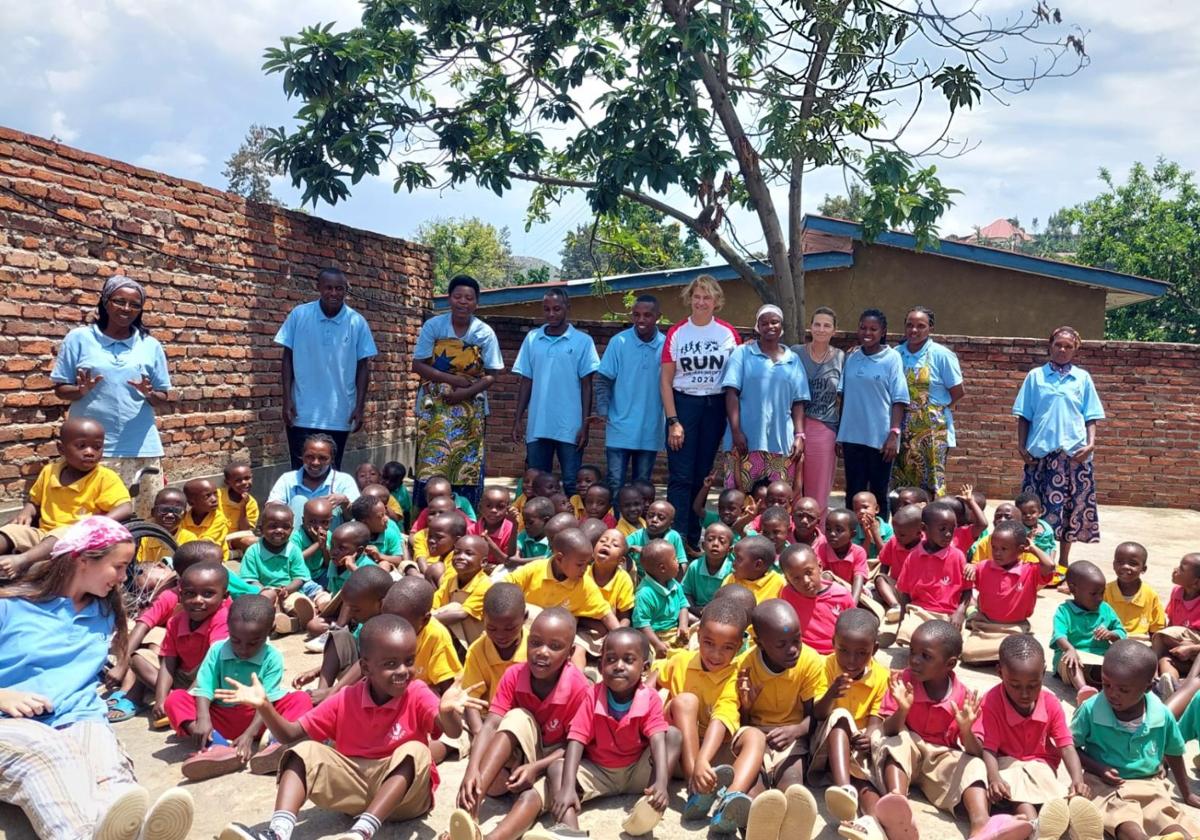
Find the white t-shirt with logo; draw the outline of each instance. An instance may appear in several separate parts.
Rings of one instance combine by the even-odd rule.
[[[669,328],[663,348],[662,361],[675,363],[673,386],[674,390],[695,396],[706,396],[718,394],[722,391],[720,384],[724,367],[732,352],[740,343],[740,336],[732,325],[715,318],[704,326],[696,326],[689,317]]]

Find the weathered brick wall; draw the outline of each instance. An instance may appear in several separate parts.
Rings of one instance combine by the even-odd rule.
[[[1099,426],[1095,466],[1101,503],[1200,509],[1200,346],[1119,342],[1085,342],[1077,361],[1093,375],[1108,416]],[[951,455],[949,479],[954,486],[970,481],[993,498],[1010,498],[1019,489],[1021,470],[1011,406],[1027,370],[1046,361],[1044,341],[1028,339],[939,336],[961,359],[967,395],[955,413],[959,447]],[[516,394],[516,377],[507,373],[489,393],[493,412],[488,430],[488,468],[491,475],[517,475],[523,467],[524,448],[509,441]],[[511,366],[524,335],[541,320],[490,316],[487,320],[497,332],[506,363]],[[610,337],[627,325],[607,322],[577,323],[592,335],[601,354]],[[603,466],[603,425],[594,426],[585,460]],[[836,339],[840,347],[852,346],[852,338],[844,333]],[[663,474],[666,456],[659,456],[659,475]]]
[[[412,406],[416,381],[410,372],[411,349],[431,296],[431,262],[428,250],[406,242],[247,201],[240,197],[0,127],[0,354],[0,499],[17,498],[55,448],[50,435],[68,407],[54,396],[48,376],[59,341],[69,329],[91,320],[104,279],[115,273],[129,274],[147,288],[146,326],[165,346],[176,398],[173,408],[158,415],[170,481],[218,471],[231,456],[249,457],[255,465],[277,462],[287,457],[280,412],[279,351],[271,340],[289,309],[315,297],[314,277],[321,266],[338,265],[353,283],[349,302],[368,319],[381,354],[374,360],[365,431],[351,439],[348,450],[398,443],[411,438],[414,428]]]

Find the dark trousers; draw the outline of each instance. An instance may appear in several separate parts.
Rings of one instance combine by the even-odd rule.
[[[302,457],[304,440],[309,436],[315,434],[324,434],[333,439],[336,447],[333,460],[334,469],[341,471],[342,460],[349,432],[294,426],[287,426],[287,437],[292,469],[299,469],[303,466]]]
[[[582,462],[582,451],[572,442],[567,442],[550,439],[537,439],[526,442],[526,466],[553,473],[554,458],[557,457],[561,473],[560,480],[565,494],[569,497],[574,495],[576,487],[576,474]]]
[[[888,492],[893,462],[883,460],[881,449],[859,444],[842,443],[846,493],[846,506],[850,507],[854,494],[868,490],[874,494],[879,504],[879,518],[885,520],[889,518]]]
[[[724,395],[694,396],[674,391],[676,415],[684,428],[684,443],[678,451],[667,448],[669,476],[668,500],[675,508],[674,529],[684,537],[688,545],[698,546],[700,537],[700,520],[693,511],[692,504],[703,483],[705,477],[711,472],[716,454],[727,425]]]
[[[658,455],[657,451],[614,448],[606,448],[607,474],[606,478],[615,506],[617,493],[625,483],[626,476],[631,473],[630,481],[641,481],[652,482],[652,473]]]

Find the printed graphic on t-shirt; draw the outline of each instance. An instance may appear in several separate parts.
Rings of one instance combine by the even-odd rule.
[[[727,355],[720,342],[708,339],[685,341],[677,346],[677,368],[682,372],[690,375],[692,388],[705,388],[717,385],[720,381],[723,368]]]
[[[834,367],[823,371],[815,378],[809,380],[811,399],[811,404],[817,406],[829,405],[835,402],[837,395],[837,391],[841,376],[841,372]]]

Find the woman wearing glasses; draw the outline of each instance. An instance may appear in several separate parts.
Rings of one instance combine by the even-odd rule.
[[[118,275],[108,278],[102,290],[94,323],[70,330],[59,349],[51,377],[58,397],[71,403],[69,415],[93,418],[105,427],[104,463],[118,473],[128,486],[139,471],[149,466],[159,471],[145,476],[137,496],[138,513],[144,518],[164,480],[161,465],[163,450],[155,419],[155,410],[168,405],[170,384],[165,353],[160,343],[147,333],[142,321],[146,293],[140,284],[127,276]]]

